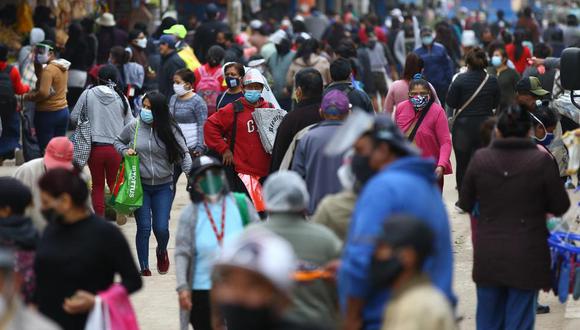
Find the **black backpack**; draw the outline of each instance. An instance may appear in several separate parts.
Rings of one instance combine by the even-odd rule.
[[[14,107],[16,103],[14,91],[10,77],[10,73],[12,69],[12,65],[7,65],[4,69],[0,71],[0,112],[2,114],[14,111],[13,107]]]

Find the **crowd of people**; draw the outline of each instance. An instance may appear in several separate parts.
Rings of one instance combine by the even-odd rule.
[[[0,165],[22,151],[26,160],[11,177],[0,177],[0,256],[0,294],[10,306],[0,320],[18,330],[22,321],[31,329],[82,329],[99,296],[128,295],[142,288],[143,278],[153,276],[149,260],[150,235],[156,237],[156,272],[163,276],[174,266],[182,329],[345,329],[456,329],[459,317],[455,310],[458,299],[453,288],[453,253],[449,217],[443,199],[444,176],[454,174],[459,200],[453,202],[460,213],[469,213],[474,248],[473,279],[477,288],[477,329],[534,329],[535,315],[550,308],[538,304],[538,291],[552,285],[546,218],[565,214],[571,203],[565,188],[574,186],[567,170],[569,155],[562,142],[562,134],[580,127],[555,101],[570,96],[562,87],[558,58],[565,47],[580,47],[578,18],[572,14],[564,21],[543,26],[528,7],[511,23],[500,10],[490,22],[483,11],[461,12],[450,20],[413,7],[392,9],[384,24],[372,13],[359,18],[349,5],[340,13],[302,6],[296,17],[247,20],[242,31],[232,31],[215,4],[208,4],[203,23],[180,24],[176,17],[165,16],[156,31],[149,31],[147,21],[123,29],[109,12],[70,23],[67,43],[57,44],[50,21],[36,21],[25,46],[16,51],[0,44]],[[114,211],[109,204],[124,158],[138,156],[142,203],[131,215]],[[182,173],[186,178],[190,202],[181,212],[175,234],[168,227]],[[135,216],[137,264],[118,226],[126,225],[127,216]],[[171,233],[176,236],[174,261],[167,252]]]

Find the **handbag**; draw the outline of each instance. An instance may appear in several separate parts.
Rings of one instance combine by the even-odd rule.
[[[271,154],[273,149],[274,143],[277,133],[278,128],[286,114],[287,114],[285,110],[272,108],[256,108],[252,114],[252,116],[256,124],[258,133],[263,147],[265,151],[269,154]]]
[[[119,214],[130,214],[139,208],[143,205],[143,189],[141,184],[140,171],[140,159],[138,155],[125,155],[117,173],[116,181],[112,192],[111,205]],[[139,121],[137,121],[133,144],[133,149],[136,149],[136,142],[139,126]]]
[[[483,88],[490,76],[488,75],[490,74],[486,74],[485,78],[476,90],[468,100],[464,103],[462,107],[455,111],[452,117],[450,118],[448,122],[450,130],[452,130],[454,125],[455,121],[458,117],[472,102],[477,96]]]
[[[91,131],[91,127],[90,122],[88,116],[87,101],[88,97],[88,91],[86,92],[84,104],[81,109],[75,130],[71,137],[71,140],[73,144],[73,163],[80,168],[83,168],[87,163],[90,156],[92,144]]]

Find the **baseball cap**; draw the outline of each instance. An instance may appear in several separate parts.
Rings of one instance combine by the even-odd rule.
[[[529,92],[537,96],[544,96],[550,94],[547,90],[543,89],[540,82],[538,78],[533,76],[531,76],[527,78],[522,78],[516,85],[516,91],[518,92],[522,91]]]
[[[269,176],[269,177],[265,183],[263,191],[266,208],[267,211],[272,212],[300,212],[306,210],[309,200],[309,194],[304,180],[296,172],[290,171],[279,171]]]
[[[179,39],[183,39],[185,38],[187,34],[187,30],[184,25],[180,24],[175,24],[169,29],[164,30],[163,33],[166,34],[177,36]]]
[[[171,48],[175,48],[175,45],[177,41],[175,36],[166,34],[167,35],[162,35],[159,40],[159,44],[166,44]]]
[[[348,113],[350,109],[350,105],[349,100],[347,96],[344,92],[337,90],[332,90],[324,95],[321,105],[322,112],[328,115],[343,115]]]
[[[378,238],[378,242],[386,244],[395,249],[400,248],[409,247],[413,248],[422,259],[432,254],[434,242],[434,236],[432,231],[426,223],[412,216],[406,215],[395,215],[391,217],[384,223],[382,231]]]
[[[32,195],[30,189],[17,179],[10,177],[0,177],[0,207],[10,207],[13,213],[22,214],[26,208],[32,201]]]
[[[198,175],[204,171],[209,168],[223,168],[222,163],[218,160],[212,157],[203,155],[194,159],[192,163],[191,169],[189,173],[189,178],[194,178]]]
[[[44,157],[44,163],[47,170],[49,170],[58,168],[73,169],[73,150],[74,148],[72,142],[68,138],[64,137],[54,137],[47,145]]]
[[[279,291],[284,294],[288,295],[293,283],[292,276],[297,267],[296,257],[292,247],[286,240],[264,228],[254,226],[247,229],[239,236],[232,241],[226,243],[215,265],[214,270],[218,272],[225,268],[239,268],[250,271],[259,275],[268,281]]]
[[[418,155],[419,153],[417,149],[413,146],[396,125],[388,115],[380,114],[375,117],[375,121],[373,127],[371,131],[371,136],[377,141],[381,141],[386,142],[390,145],[409,155]]]

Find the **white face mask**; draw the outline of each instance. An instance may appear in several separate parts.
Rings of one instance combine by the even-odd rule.
[[[177,96],[182,96],[190,92],[192,90],[190,89],[186,90],[184,86],[184,84],[176,84],[174,83],[173,87],[175,94],[179,95]]]
[[[143,38],[141,39],[137,39],[136,45],[140,48],[146,48],[147,44],[147,38]]]
[[[37,63],[41,64],[45,64],[48,63],[49,58],[48,54],[39,54],[41,55],[36,55],[36,59]]]

